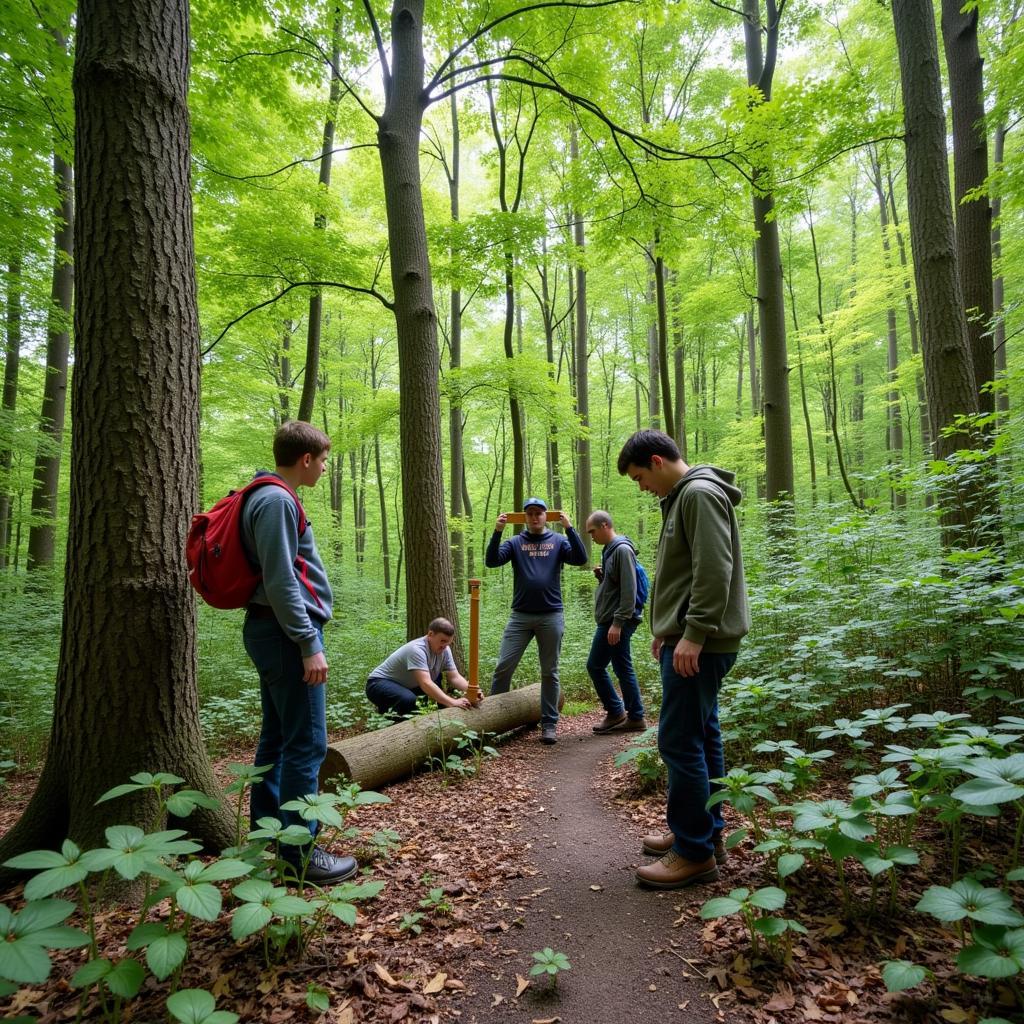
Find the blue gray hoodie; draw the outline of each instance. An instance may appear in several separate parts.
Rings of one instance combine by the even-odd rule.
[[[565,537],[548,530],[538,535],[525,531],[504,542],[497,530],[493,533],[485,554],[485,565],[490,568],[496,568],[511,561],[514,569],[514,585],[512,610],[530,614],[537,614],[562,611],[563,607],[560,585],[562,563],[581,566],[587,563],[587,554],[581,538],[574,528],[568,527]]]
[[[298,512],[292,495],[278,486],[265,486],[252,491],[246,499],[242,514],[242,536],[247,552],[261,570],[262,578],[249,603],[269,605],[285,634],[298,645],[304,658],[323,650],[320,634],[325,622],[331,618],[333,597],[326,571],[317,549],[311,524],[307,524],[301,538],[298,533]],[[259,471],[256,476],[277,475]]]

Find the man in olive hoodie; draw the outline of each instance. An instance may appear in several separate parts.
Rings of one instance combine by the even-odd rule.
[[[654,888],[671,889],[718,879],[718,864],[727,856],[721,837],[724,825],[719,803],[709,811],[706,806],[714,787],[709,780],[725,775],[724,753],[718,715],[718,689],[735,661],[742,637],[749,631],[750,621],[735,505],[742,499],[732,473],[708,466],[688,467],[673,439],[658,430],[641,430],[631,436],[618,456],[618,471],[660,499],[663,520],[651,599],[652,654],[660,664],[663,694],[659,725],[659,751],[668,769],[667,834],[644,837],[643,851],[661,858],[637,870],[638,883]]]

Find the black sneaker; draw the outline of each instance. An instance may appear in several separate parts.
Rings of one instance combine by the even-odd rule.
[[[552,724],[542,724],[540,732],[540,743],[547,745],[554,745],[557,741],[556,725]]]
[[[358,872],[358,864],[355,858],[351,856],[336,856],[329,853],[318,846],[314,846],[305,874],[305,881],[318,885],[328,885],[344,881],[353,877]]]

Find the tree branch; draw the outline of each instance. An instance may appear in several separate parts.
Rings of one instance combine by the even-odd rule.
[[[323,154],[318,154],[309,158],[301,158],[291,162],[273,171],[239,176],[224,172],[196,158],[196,162],[206,171],[223,178],[236,181],[247,181],[265,178],[269,178],[302,164],[316,162],[322,160]],[[329,155],[365,148],[378,148],[377,143],[366,143],[336,148],[329,151]]]
[[[597,2],[572,2],[572,0],[543,0],[508,12],[483,25],[474,32],[445,58],[424,90],[428,95],[439,83],[440,77],[447,67],[478,40],[492,29],[503,22],[520,15],[541,9],[554,8],[595,9],[627,3],[637,4],[640,0],[597,0]]]
[[[390,92],[391,80],[391,75],[382,37],[377,20],[373,11],[371,0],[363,0],[364,8],[368,17],[382,69],[382,78],[386,96]]]
[[[278,293],[270,298],[250,308],[230,321],[213,341],[206,348],[201,351],[201,356],[205,357],[226,335],[232,328],[250,315],[278,301],[294,289],[302,287],[325,288],[338,288],[355,293],[374,297],[389,311],[394,311],[394,304],[373,288],[366,288],[333,281],[299,281],[290,283]],[[241,275],[256,278],[267,277],[267,275]]]

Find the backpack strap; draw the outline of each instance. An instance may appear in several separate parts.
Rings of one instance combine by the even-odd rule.
[[[305,532],[308,524],[302,504],[295,490],[279,477],[269,474],[265,474],[254,479],[239,490],[243,497],[243,502],[249,493],[266,485],[271,485],[279,487],[290,494],[295,504],[298,515],[298,536],[301,537]]]

